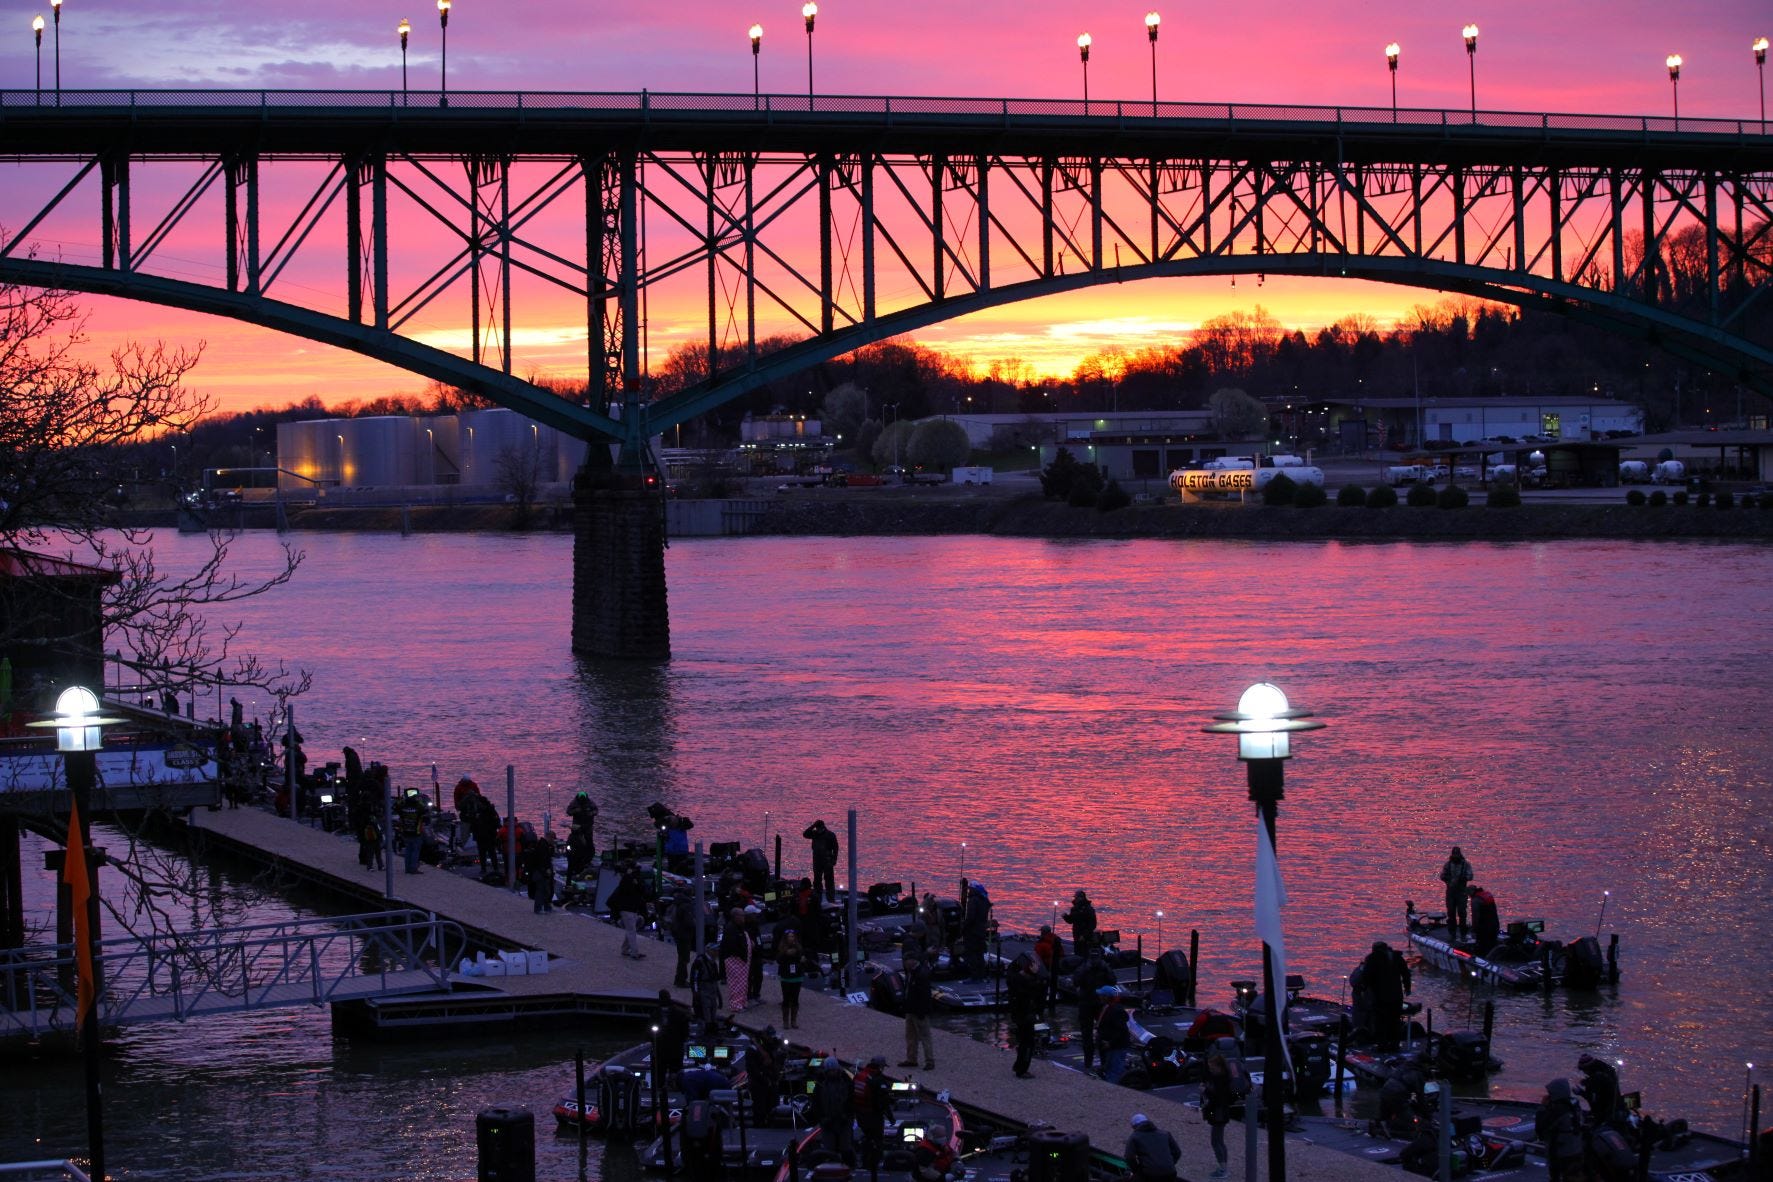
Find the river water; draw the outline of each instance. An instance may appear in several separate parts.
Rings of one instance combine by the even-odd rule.
[[[1773,1023],[1764,997],[1773,950],[1767,883],[1773,840],[1773,742],[1764,719],[1773,691],[1773,548],[1692,543],[1358,544],[918,538],[694,539],[668,551],[674,660],[657,669],[579,661],[568,653],[571,539],[560,536],[297,535],[308,559],[292,585],[231,609],[256,651],[313,669],[317,685],[296,707],[312,764],[351,744],[412,787],[469,773],[496,794],[514,764],[520,812],[558,814],[578,786],[601,804],[600,833],[645,833],[644,806],[658,799],[696,820],[695,838],[767,846],[784,832],[786,870],[809,865],[800,830],[818,816],[841,832],[848,808],[858,812],[860,881],[897,880],[950,892],[961,873],[986,881],[1006,925],[1032,928],[1081,886],[1096,900],[1105,925],[1172,947],[1202,933],[1201,999],[1228,999],[1231,978],[1258,975],[1251,895],[1256,827],[1232,739],[1200,732],[1253,681],[1272,680],[1329,726],[1296,739],[1279,824],[1290,967],[1331,996],[1374,939],[1400,940],[1405,899],[1438,906],[1440,861],[1460,843],[1507,919],[1542,917],[1553,936],[1620,933],[1624,980],[1594,996],[1498,996],[1496,1093],[1531,1098],[1586,1050],[1617,1060],[1650,1109],[1739,1136],[1747,1062],[1773,1058]],[[228,1118],[229,1097],[289,1089],[313,1101],[316,1138],[330,1110],[424,1156],[431,1110],[460,1127],[477,1102],[551,1102],[572,1052],[564,1042],[451,1052],[366,1052],[331,1042],[324,1015],[287,1015],[259,1023],[125,1034],[123,1090],[176,1088],[184,1106],[241,1155],[264,1111]],[[1416,989],[1442,1029],[1471,1026],[1484,995],[1422,971]],[[277,541],[256,533],[234,543],[243,570],[267,567]],[[202,541],[162,535],[162,562],[194,560]],[[150,1141],[137,1168],[173,1167]],[[232,1068],[203,1051],[224,1044]]]

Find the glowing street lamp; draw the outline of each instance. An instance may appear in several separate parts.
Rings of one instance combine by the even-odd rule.
[[[1149,11],[1145,17],[1145,25],[1150,46],[1151,58],[1152,100],[1153,116],[1157,115],[1157,68],[1156,49],[1161,18],[1157,11]]]
[[[1397,123],[1397,74],[1400,52],[1400,45],[1395,41],[1386,46],[1384,51],[1387,61],[1391,84],[1393,122]]]
[[[759,61],[763,31],[761,24],[755,22],[748,31],[754,68],[754,110],[760,105],[760,86]]]
[[[1678,84],[1683,60],[1679,54],[1671,54],[1665,58],[1665,63],[1668,70],[1673,98],[1673,111],[1676,131],[1679,127]]]
[[[804,20],[808,50],[808,80],[809,112],[812,108],[814,91],[813,64],[813,36],[818,8],[816,0],[807,0],[801,10]]]
[[[402,58],[402,84],[403,106],[408,89],[408,44],[411,28],[410,21],[403,17],[397,28],[400,42]]]
[[[61,79],[60,70],[59,39],[60,15],[63,0],[50,0],[53,14],[54,36],[54,75],[56,98],[56,105],[60,106]]]
[[[1267,682],[1252,685],[1241,695],[1236,712],[1216,715],[1217,722],[1203,729],[1210,733],[1237,734],[1240,760],[1246,764],[1248,797],[1256,805],[1270,855],[1274,850],[1278,804],[1284,796],[1283,762],[1290,757],[1290,733],[1321,728],[1324,724],[1309,720],[1310,712],[1290,707],[1284,691]],[[1269,1006],[1264,1055],[1264,1095],[1269,1133],[1269,1182],[1282,1182],[1286,1177],[1284,1131],[1284,1087],[1285,1055],[1283,1043],[1285,984],[1276,960],[1285,953],[1266,937],[1270,932],[1279,941],[1278,898],[1269,901],[1273,914],[1266,914],[1265,895],[1278,895],[1277,888],[1264,889],[1262,864],[1266,859],[1259,856],[1257,892],[1258,928],[1266,933],[1263,942],[1264,982]],[[1277,880],[1279,868],[1270,867]]]
[[[1163,941],[1163,925],[1164,911],[1160,909],[1155,911],[1154,915],[1157,927],[1157,954],[1160,958],[1164,953]]]
[[[1091,35],[1086,32],[1079,35],[1076,43],[1079,50],[1083,74],[1083,90],[1084,112],[1087,116],[1089,108],[1088,66],[1092,41]]]
[[[44,18],[40,14],[35,16],[32,23],[35,45],[36,69],[36,82],[35,87],[38,101],[40,104],[41,80],[41,47],[45,22]]]
[[[447,106],[447,32],[452,0],[437,0],[442,40],[440,72],[440,106]]]
[[[1769,44],[1768,37],[1762,36],[1755,39],[1752,45],[1755,55],[1758,74],[1761,122],[1765,133],[1766,111],[1764,80],[1764,70]]]
[[[1462,33],[1468,56],[1470,80],[1472,122],[1476,123],[1475,78],[1475,57],[1479,32],[1477,24],[1468,24],[1463,27]]]
[[[26,725],[55,731],[71,801],[63,873],[72,894],[73,927],[78,980],[76,1015],[84,1054],[89,1151],[94,1178],[104,1178],[102,1099],[99,1071],[101,1051],[97,1001],[99,991],[98,938],[99,899],[95,862],[91,859],[90,798],[96,782],[96,755],[102,747],[102,727],[122,720],[100,716],[99,697],[84,686],[70,686],[58,696],[54,718]]]

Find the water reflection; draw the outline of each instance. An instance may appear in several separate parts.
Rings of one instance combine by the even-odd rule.
[[[575,667],[576,730],[574,748],[581,758],[579,783],[590,790],[600,809],[600,840],[631,827],[637,836],[646,805],[661,800],[670,807],[687,808],[672,790],[677,784],[676,704],[670,666],[644,662],[622,662],[579,658]]]

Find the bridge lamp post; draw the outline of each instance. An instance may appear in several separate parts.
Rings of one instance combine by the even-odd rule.
[[[53,15],[54,35],[54,75],[56,99],[56,105],[60,106],[61,79],[60,70],[59,41],[60,13],[64,0],[50,0]]]
[[[1472,123],[1476,123],[1475,74],[1475,59],[1479,30],[1477,24],[1468,24],[1463,27],[1462,33],[1467,51],[1470,81],[1471,109]]]
[[[763,30],[761,24],[755,22],[748,31],[753,61],[754,89],[754,110],[760,106],[760,80],[759,63]]]
[[[77,1007],[84,1054],[87,1119],[92,1178],[104,1178],[103,1112],[100,1072],[100,1035],[97,1004],[99,947],[98,942],[99,902],[95,861],[91,856],[90,815],[92,789],[96,782],[96,754],[102,747],[102,727],[121,720],[99,716],[100,700],[89,688],[71,685],[58,696],[55,717],[29,726],[55,730],[70,795],[70,819],[63,873],[75,888],[75,911],[84,910],[84,923],[75,915],[76,957],[80,980]],[[83,892],[72,880],[76,874],[86,879]]]
[[[32,23],[35,45],[36,77],[35,87],[36,95],[36,101],[40,106],[41,88],[41,47],[45,22],[44,18],[40,14],[35,16]]]
[[[1760,119],[1765,134],[1766,114],[1766,109],[1764,79],[1764,70],[1769,44],[1767,36],[1757,37],[1752,46],[1755,54],[1758,74],[1760,109]]]
[[[441,48],[440,81],[440,106],[448,106],[447,89],[447,32],[452,0],[436,0],[439,13],[442,43]]]
[[[1397,74],[1400,52],[1400,45],[1394,41],[1384,48],[1390,77],[1392,114],[1394,125],[1397,121]]]
[[[1083,76],[1083,92],[1084,114],[1089,115],[1089,99],[1088,66],[1092,41],[1091,35],[1086,32],[1079,35],[1076,42],[1079,50]]]
[[[807,39],[808,61],[808,82],[809,112],[813,109],[814,82],[813,69],[813,36],[818,8],[816,0],[807,0],[801,10],[803,16]]]
[[[1283,691],[1267,682],[1251,685],[1241,696],[1236,711],[1215,716],[1218,722],[1203,729],[1209,733],[1237,734],[1240,759],[1246,766],[1249,801],[1256,804],[1269,852],[1273,853],[1279,801],[1284,797],[1284,761],[1290,757],[1290,733],[1323,728],[1323,723],[1308,721],[1311,712],[1291,708]],[[1271,887],[1264,888],[1263,858],[1258,857],[1257,926],[1263,934],[1264,987],[1269,1007],[1265,1042],[1263,1091],[1269,1135],[1269,1181],[1283,1182],[1286,1177],[1284,1131],[1284,1066],[1283,1029],[1285,983],[1276,962],[1280,936],[1278,867]]]
[[[403,17],[397,28],[400,43],[402,60],[402,105],[405,106],[408,89],[408,44],[411,31],[410,21]]]
[[[1157,43],[1161,18],[1159,12],[1151,11],[1145,15],[1145,25],[1150,46],[1152,91],[1152,111],[1154,118],[1158,112],[1157,63]]]
[[[1683,61],[1681,56],[1677,54],[1671,54],[1665,60],[1671,84],[1675,130],[1679,130],[1678,84]]]

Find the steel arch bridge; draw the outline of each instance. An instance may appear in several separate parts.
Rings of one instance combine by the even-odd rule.
[[[644,465],[646,439],[778,378],[861,345],[984,308],[1093,285],[1164,276],[1254,273],[1335,276],[1408,284],[1552,310],[1644,339],[1773,396],[1773,136],[1761,122],[1484,112],[1097,101],[651,94],[218,91],[0,92],[0,155],[15,164],[0,195],[0,280],[121,296],[240,319],[362,353],[491,398],[580,438],[621,441],[626,468]],[[703,368],[675,393],[652,401],[642,371],[651,332],[693,349]],[[518,377],[549,349],[582,339],[587,395],[566,398]],[[649,326],[652,303],[693,312],[694,325]]]

